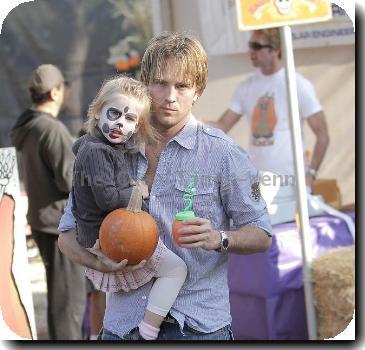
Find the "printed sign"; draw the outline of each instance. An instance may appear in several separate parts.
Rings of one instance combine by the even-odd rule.
[[[238,23],[239,30],[244,30],[261,29],[271,27],[319,22],[325,21],[332,18],[331,6],[330,1],[324,0],[236,0]]]
[[[250,31],[239,31],[237,25],[237,10],[235,4],[235,0],[199,0],[197,3],[199,14],[199,24],[202,31],[202,41],[209,55],[222,55],[244,53],[248,52],[248,43],[250,36]],[[294,49],[344,45],[354,45],[355,41],[355,37],[354,26],[346,12],[339,6],[332,4],[332,19],[328,21],[303,25],[292,26],[293,44]]]

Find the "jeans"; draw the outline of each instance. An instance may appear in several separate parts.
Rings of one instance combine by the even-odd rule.
[[[98,336],[98,340],[107,341],[122,341],[123,339],[111,332],[106,329],[103,329],[100,340]]]
[[[189,341],[211,341],[209,340],[218,341],[225,341],[234,340],[230,324],[214,332],[210,333],[203,333],[193,329],[185,324],[184,328],[182,333],[179,326],[176,322],[172,323],[163,322],[161,326],[159,334],[157,340],[160,341],[176,340]],[[124,339],[112,333],[106,329],[104,329],[100,340],[113,341],[122,341]]]
[[[49,338],[51,340],[83,340],[83,334],[82,330],[87,300],[86,282],[86,278],[84,274],[84,267],[73,262],[60,252],[58,245],[58,235],[36,230],[32,228],[32,236],[38,247],[45,267],[47,286],[47,319]]]

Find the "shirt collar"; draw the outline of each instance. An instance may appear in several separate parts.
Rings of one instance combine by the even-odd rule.
[[[284,67],[281,67],[279,70],[272,74],[268,75],[263,74],[260,69],[257,71],[260,78],[264,80],[281,79],[282,77],[285,73]]]
[[[195,145],[197,136],[197,132],[198,122],[192,114],[190,114],[189,119],[187,123],[184,127],[170,142],[175,141],[181,145],[183,147],[187,149],[193,149]]]

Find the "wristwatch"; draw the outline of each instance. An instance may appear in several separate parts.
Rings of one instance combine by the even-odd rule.
[[[221,230],[219,231],[221,239],[220,246],[218,249],[215,250],[218,252],[227,252],[229,245],[229,240],[227,235],[225,231]]]
[[[307,173],[311,174],[313,178],[316,178],[317,172],[317,170],[312,168],[307,168]]]

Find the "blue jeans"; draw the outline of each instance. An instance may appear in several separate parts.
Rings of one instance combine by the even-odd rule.
[[[123,339],[111,332],[106,329],[103,329],[100,339],[100,340],[105,341],[122,341]],[[99,341],[99,338],[98,339]]]
[[[194,341],[211,341],[209,340],[218,341],[225,341],[234,340],[230,324],[216,331],[211,333],[203,333],[193,329],[185,324],[183,331],[182,333],[179,326],[177,323],[171,323],[163,322],[160,329],[159,335],[157,339],[158,340],[166,341],[171,340]],[[113,341],[122,341],[124,339],[112,333],[106,329],[104,329],[100,340]]]
[[[171,340],[194,341],[225,341],[234,340],[230,324],[214,332],[210,333],[203,333],[192,328],[185,324],[182,333],[179,326],[177,323],[171,323],[163,322],[160,329],[159,335],[157,340]]]

